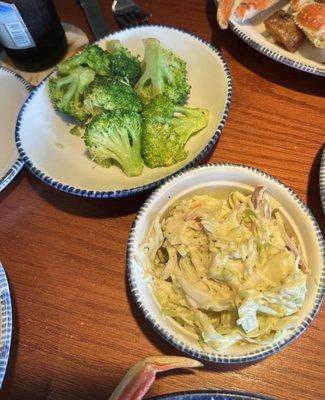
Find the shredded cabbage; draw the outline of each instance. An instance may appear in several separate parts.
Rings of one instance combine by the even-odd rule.
[[[236,344],[253,343],[266,345],[277,339],[284,338],[288,330],[293,328],[297,322],[296,314],[304,302],[306,290],[306,275],[308,268],[296,239],[290,236],[281,217],[279,204],[265,193],[266,187],[258,186],[251,195],[246,195],[238,191],[232,192],[224,200],[205,195],[199,195],[178,201],[164,217],[156,218],[142,248],[145,256],[144,269],[146,275],[160,306],[163,315],[172,318],[191,334],[195,334],[203,348],[221,351]]]

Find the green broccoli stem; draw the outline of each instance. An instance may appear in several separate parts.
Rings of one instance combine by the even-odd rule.
[[[66,108],[72,99],[77,103],[80,102],[81,96],[85,90],[95,77],[95,73],[91,70],[87,68],[78,67],[66,76],[60,77],[57,78],[56,87],[59,91],[61,89],[65,90],[66,85],[67,87],[66,91],[64,94],[62,99],[62,103]]]
[[[123,169],[127,176],[132,177],[138,176],[142,173],[143,167],[143,161],[140,154],[139,156],[138,154],[132,157],[125,159],[125,157],[122,163]]]
[[[57,82],[56,83],[57,88],[59,89],[66,85],[70,84],[74,80],[74,76],[70,74],[69,75],[58,78]]]
[[[76,101],[77,100],[79,96],[78,97],[77,85],[78,87],[77,81],[72,79],[69,88],[64,95],[62,103],[66,106],[69,104],[73,97]]]
[[[106,43],[106,50],[111,53],[114,52],[119,49],[123,48],[122,43],[118,40],[111,40],[107,42]]]
[[[123,145],[126,146],[119,151],[111,151],[114,155],[114,159],[118,162],[127,176],[132,177],[138,176],[141,174],[143,167],[143,161],[141,157],[141,153],[134,148],[130,148],[129,143],[124,142]]]
[[[177,133],[180,141],[183,145],[188,141],[192,134],[202,129],[207,125],[209,112],[205,109],[195,108],[179,105],[174,105],[173,108],[174,116],[156,116],[155,119],[158,123],[167,124],[173,128],[175,133]]]
[[[57,67],[59,72],[63,74],[67,74],[71,72],[75,69],[81,66],[88,67],[98,74],[104,76],[108,75],[109,69],[109,61],[106,53],[98,46],[94,44],[86,46],[82,51],[71,58],[60,63]]]
[[[110,151],[111,155],[111,158],[119,163],[126,175],[131,177],[140,175],[142,171],[143,167],[143,161],[141,156],[140,145],[139,141],[133,136],[131,144],[129,137],[127,130],[126,132],[124,128],[115,127],[117,135],[104,136],[104,143],[106,140],[106,145],[103,146],[108,148],[107,155]]]
[[[174,105],[174,111],[175,113],[179,113],[189,117],[193,116],[193,117],[198,115],[198,113],[202,113],[203,109],[187,107],[188,106],[176,105],[178,104]]]
[[[127,135],[120,135],[122,146],[119,151],[115,152],[116,159],[120,164],[127,176],[131,177],[140,175],[142,171],[143,167],[143,161],[141,155],[140,148],[140,144],[134,142],[131,147],[129,140],[127,139]]]
[[[59,77],[56,83],[57,90],[58,89],[60,89],[65,86],[69,85],[68,89],[63,96],[62,102],[66,107],[68,104],[72,99],[75,95],[77,88],[77,83],[74,76],[70,74],[70,75],[60,78]]]
[[[172,83],[173,79],[171,72],[167,63],[164,56],[162,49],[158,40],[153,38],[144,39],[145,49],[144,64],[145,68],[144,72],[137,84],[138,87],[146,86],[147,82],[150,81],[152,86],[152,98],[163,93],[164,83],[165,79],[170,83]]]

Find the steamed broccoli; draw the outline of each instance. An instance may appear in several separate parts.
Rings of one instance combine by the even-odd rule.
[[[73,127],[70,130],[70,134],[74,136],[82,136],[81,130],[80,126],[77,125]]]
[[[148,167],[152,168],[172,165],[183,160],[187,157],[188,152],[184,147],[191,135],[207,126],[209,118],[209,113],[207,109],[192,108],[180,105],[176,105],[166,96],[158,96],[150,104],[145,107],[142,116],[142,146],[141,148],[143,160]]]
[[[112,76],[123,78],[127,78],[131,86],[134,86],[139,79],[141,75],[141,64],[139,59],[131,53],[128,49],[123,46],[119,40],[114,40],[107,42],[106,48],[109,54],[110,65],[110,69]]]
[[[106,77],[97,77],[87,89],[85,93],[84,105],[86,110],[92,115],[104,111],[111,111],[119,109],[122,110],[131,110],[139,112],[142,110],[142,100],[129,84],[128,82],[114,79],[110,79]]]
[[[110,66],[108,53],[96,45],[88,45],[78,54],[69,59],[64,61],[57,66],[59,72],[64,74],[69,72],[78,66],[82,66],[87,67],[93,70],[97,75],[108,76],[110,73]]]
[[[94,117],[86,126],[84,138],[85,143],[89,150],[94,161],[99,164],[106,167],[110,166],[111,160],[117,162],[128,176],[137,176],[141,174],[143,167],[143,161],[141,157],[141,123],[139,114],[132,111],[117,111],[113,112],[105,112]]]
[[[186,63],[178,57],[171,51],[166,49],[162,49],[159,40],[152,38],[144,39],[145,51],[143,63],[143,72],[139,80],[135,85],[135,89],[145,102],[147,103],[158,95],[165,94],[175,103],[181,102],[186,98],[190,91],[190,86],[187,81],[187,76]]]
[[[88,119],[89,115],[84,108],[83,103],[83,95],[88,85],[95,79],[95,75],[94,71],[88,68],[81,67],[77,67],[66,75],[54,77],[49,80],[49,93],[53,106],[57,111],[61,111],[70,115],[82,122],[84,122]]]

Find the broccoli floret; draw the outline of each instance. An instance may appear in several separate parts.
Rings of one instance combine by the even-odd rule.
[[[86,111],[93,115],[105,111],[113,111],[118,109],[123,110],[128,110],[140,112],[143,107],[141,99],[128,82],[115,79],[110,79],[106,77],[97,77],[87,89],[85,93],[84,103]]]
[[[79,66],[87,67],[93,70],[97,75],[108,76],[110,73],[110,66],[108,53],[96,45],[88,45],[78,54],[67,60],[61,63],[57,66],[60,73],[68,73],[75,68]]]
[[[106,167],[109,166],[112,160],[118,163],[127,176],[137,176],[141,174],[143,167],[143,161],[141,157],[141,121],[138,113],[131,111],[116,111],[114,112],[105,112],[94,117],[86,126],[84,138],[85,143],[89,150],[94,161],[99,164]]]
[[[49,93],[53,106],[57,111],[61,111],[70,115],[82,122],[84,122],[88,119],[89,115],[84,108],[83,101],[83,95],[88,85],[95,79],[95,75],[94,71],[88,68],[81,67],[77,67],[69,73],[67,75],[54,77],[49,80]]]
[[[70,134],[74,136],[79,136],[83,135],[81,133],[80,127],[76,125],[75,127],[74,125],[74,127],[70,129]]]
[[[176,105],[166,96],[158,96],[150,104],[145,107],[142,116],[143,120],[142,125],[143,130],[142,135],[142,156],[145,163],[150,168],[170,166],[185,159],[189,152],[185,149],[185,145],[192,134],[201,130],[208,125],[209,113],[207,109],[192,108],[180,105]]]
[[[190,86],[187,81],[187,76],[186,63],[178,57],[171,51],[166,49],[162,49],[159,40],[154,38],[144,39],[145,51],[143,65],[143,72],[139,80],[135,85],[135,89],[142,98],[145,103],[149,103],[154,98],[159,95],[164,94],[168,96],[174,103],[182,102],[188,95],[190,91]]]
[[[131,86],[134,86],[139,79],[141,75],[141,64],[139,59],[131,53],[128,49],[123,46],[119,40],[115,40],[107,42],[106,48],[109,54],[110,65],[110,69],[112,76],[123,78],[127,78]]]
[[[170,166],[185,159],[187,157],[187,153],[177,136],[168,126],[160,124],[158,125],[151,125],[151,127],[145,126],[142,138],[142,146],[141,151],[143,159],[146,165],[151,168]]]
[[[166,95],[158,96],[148,104],[144,105],[143,114],[142,116],[144,121],[151,122],[155,121],[163,116],[167,117],[171,117],[174,113],[175,105]]]

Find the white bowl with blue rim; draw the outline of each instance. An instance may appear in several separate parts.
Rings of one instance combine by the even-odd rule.
[[[182,162],[170,167],[151,169],[146,167],[141,175],[137,177],[128,177],[116,166],[105,168],[95,164],[88,156],[82,139],[72,135],[68,132],[73,125],[71,121],[60,113],[54,111],[48,93],[48,78],[36,87],[24,105],[19,116],[16,129],[16,142],[21,156],[26,166],[39,178],[44,182],[60,190],[76,195],[88,197],[109,198],[130,196],[152,188],[177,171],[196,165],[213,147],[220,135],[227,117],[231,99],[231,80],[229,71],[220,53],[208,43],[192,34],[171,27],[150,25],[132,28],[114,33],[98,42],[98,44],[104,46],[106,40],[118,39],[134,53],[143,56],[144,49],[142,39],[150,37],[157,37],[161,42],[163,47],[169,48],[187,62],[189,83],[192,87],[188,105],[210,109],[210,120],[208,126],[190,139],[186,146],[189,152],[188,158]]]
[[[256,361],[277,352],[300,336],[314,319],[320,307],[325,291],[325,244],[319,226],[308,208],[293,191],[275,178],[257,169],[245,165],[229,164],[208,164],[173,176],[151,194],[141,208],[130,231],[127,254],[127,272],[129,285],[135,301],[144,316],[161,336],[177,348],[193,357],[209,361],[223,363],[239,363]],[[277,200],[280,204],[283,215],[299,241],[310,269],[307,279],[307,291],[303,306],[297,314],[299,322],[288,334],[283,340],[276,341],[269,346],[262,346],[251,344],[234,346],[221,352],[202,350],[196,338],[189,334],[171,318],[162,316],[159,306],[150,286],[144,278],[142,266],[144,257],[141,247],[144,242],[150,227],[156,217],[164,214],[174,202],[184,197],[190,197],[196,194],[207,194],[237,190],[247,193],[251,193],[256,185],[266,185],[268,194]]]
[[[319,178],[320,194],[322,205],[324,213],[325,213],[325,144],[324,146],[321,159],[320,169]]]
[[[12,314],[11,299],[8,281],[3,267],[0,261],[0,324],[1,328],[0,337],[0,388],[3,382],[8,362],[9,357],[11,340],[12,332]]]
[[[272,399],[263,395],[259,394],[255,394],[246,392],[242,392],[231,390],[214,390],[194,391],[174,393],[152,397],[150,400],[213,400],[272,400]]]
[[[13,179],[19,172],[23,165],[16,147],[15,138],[15,128],[18,115],[21,108],[29,94],[31,85],[16,73],[4,67],[0,66],[0,85],[1,89],[0,104],[0,122],[1,120],[0,132],[0,191],[4,189]]]

